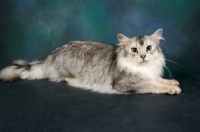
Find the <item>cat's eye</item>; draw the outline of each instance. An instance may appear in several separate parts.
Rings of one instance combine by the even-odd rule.
[[[152,46],[150,45],[146,47],[146,51],[150,51],[152,48]]]
[[[131,51],[134,53],[138,53],[138,52],[137,48],[131,48]]]

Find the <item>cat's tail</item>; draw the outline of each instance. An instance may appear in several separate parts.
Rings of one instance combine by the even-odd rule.
[[[11,82],[16,81],[27,79],[40,79],[47,78],[47,76],[45,76],[45,70],[43,66],[43,63],[39,61],[36,61],[29,63],[25,61],[21,60],[16,60],[10,65],[4,68],[0,71],[0,81],[7,81]]]

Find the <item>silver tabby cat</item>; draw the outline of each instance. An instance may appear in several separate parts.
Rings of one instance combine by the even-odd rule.
[[[104,44],[96,42],[86,41],[73,41],[57,49],[50,54],[45,60],[41,61],[36,61],[29,63],[22,60],[18,60],[14,61],[11,65],[6,67],[0,71],[0,80],[5,81],[17,81],[23,79],[43,79],[47,78],[51,81],[58,82],[65,81],[70,85],[75,87],[79,87],[83,89],[89,89],[101,93],[128,93],[132,92],[137,93],[141,93],[172,94],[180,94],[181,90],[179,87],[179,83],[175,80],[162,79],[163,69],[165,65],[165,59],[160,48],[159,43],[160,40],[163,39],[162,34],[162,29],[158,29],[156,32],[151,35],[136,36],[132,37],[127,37],[121,34],[118,34],[119,46]]]

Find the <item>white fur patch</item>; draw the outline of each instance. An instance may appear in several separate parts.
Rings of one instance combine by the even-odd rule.
[[[118,59],[117,65],[122,72],[124,70],[128,72],[126,73],[130,73],[134,75],[137,74],[137,75],[141,75],[140,77],[152,80],[155,80],[162,76],[163,72],[163,66],[165,65],[164,58],[162,55],[159,59],[158,57],[157,59],[142,63],[137,63],[130,60],[129,58],[123,57],[119,54]]]
[[[86,84],[82,82],[77,79],[73,78],[75,79],[70,80],[68,83],[69,85],[79,88],[87,90],[91,90],[95,92],[106,94],[123,94],[118,91],[113,89],[112,90],[112,85],[109,85],[111,84],[105,82],[104,84],[93,84],[89,83],[91,84]]]

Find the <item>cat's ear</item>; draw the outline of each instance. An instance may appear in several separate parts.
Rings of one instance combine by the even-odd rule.
[[[163,30],[161,29],[157,29],[159,30],[155,30],[157,31],[153,33],[150,37],[150,38],[158,44],[159,42],[159,40],[164,40],[164,38],[162,36]]]
[[[117,38],[118,36],[118,39],[119,43],[120,41],[120,46],[123,48],[125,48],[126,44],[125,44],[129,39],[129,38],[122,34],[118,34]]]

